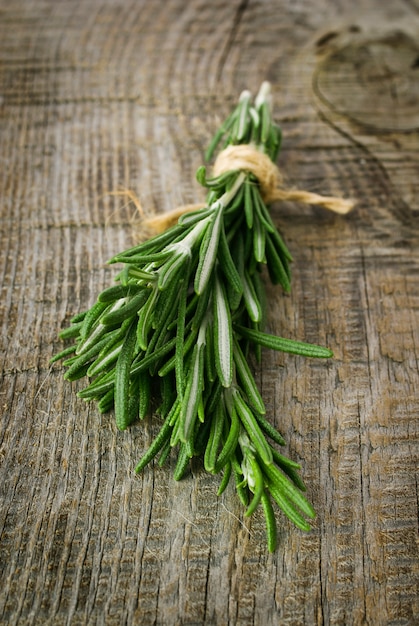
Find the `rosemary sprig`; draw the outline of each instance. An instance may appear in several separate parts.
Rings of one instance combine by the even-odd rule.
[[[272,499],[298,528],[308,530],[315,512],[303,494],[305,487],[298,473],[300,466],[279,453],[275,446],[285,442],[265,417],[266,410],[248,363],[250,351],[258,352],[263,347],[311,357],[329,357],[333,354],[325,348],[263,333],[265,314],[265,296],[261,273],[265,265],[272,282],[289,292],[291,255],[274,225],[265,202],[260,183],[250,169],[231,169],[209,178],[205,168],[199,168],[196,179],[208,190],[206,208],[182,216],[173,228],[115,256],[109,263],[123,263],[125,268],[116,276],[116,284],[101,293],[96,304],[88,311],[73,318],[70,328],[62,331],[60,337],[76,341],[52,360],[65,359],[66,378],[73,380],[87,376],[90,383],[78,393],[81,398],[97,401],[101,412],[114,409],[118,428],[125,429],[137,418],[142,419],[151,409],[151,398],[155,397],[162,422],[159,433],[136,467],[138,473],[158,454],[162,464],[173,449],[177,449],[176,480],[182,478],[192,456],[201,456],[208,473],[223,473],[219,493],[234,479],[238,495],[246,507],[245,516],[252,515],[260,503],[265,515],[269,551],[276,547],[276,527]],[[253,103],[248,91],[243,93],[236,108],[215,136],[207,152],[207,159],[211,160],[216,148],[246,144],[275,161],[281,145],[281,131],[271,118],[269,87],[265,82]]]

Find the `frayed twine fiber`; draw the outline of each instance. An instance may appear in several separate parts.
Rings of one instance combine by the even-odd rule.
[[[339,214],[347,214],[354,206],[354,201],[331,196],[325,196],[301,190],[283,188],[283,178],[279,169],[268,157],[250,144],[230,145],[219,154],[214,165],[213,172],[214,178],[228,171],[244,171],[253,173],[259,182],[262,197],[266,204],[270,204],[275,201],[291,201],[320,206]],[[146,218],[143,223],[148,231],[156,233],[162,232],[176,223],[180,216],[188,212],[197,210],[206,207],[205,203],[200,204],[184,205],[164,214]]]

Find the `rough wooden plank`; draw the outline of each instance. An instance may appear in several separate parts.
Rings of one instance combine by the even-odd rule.
[[[390,128],[371,122],[371,103],[377,94],[352,69],[378,67],[387,104],[393,102],[399,122],[407,105],[410,121],[418,98],[414,89],[417,10],[414,3],[398,0],[385,9],[379,0],[357,0],[348,16],[342,3],[320,0],[289,3],[238,1],[169,0],[164,2],[20,0],[0,3],[0,74],[2,167],[0,171],[0,267],[2,298],[0,305],[2,369],[0,439],[0,623],[13,625],[40,624],[387,624],[402,626],[417,623],[417,448],[419,308],[417,192],[418,128]],[[131,188],[147,208],[162,211],[203,198],[193,178],[208,139],[244,87],[255,90],[266,77],[273,83],[277,116],[286,138],[280,161],[290,183],[314,191],[358,197],[356,212],[343,219],[312,208],[290,205],[274,206],[274,215],[294,255],[293,292],[286,298],[270,287],[270,331],[331,346],[336,358],[326,364],[266,352],[258,379],[272,421],[287,438],[290,456],[302,463],[309,494],[319,514],[312,533],[304,535],[280,518],[280,545],[276,555],[267,555],[262,514],[246,521],[232,488],[216,498],[217,481],[194,463],[191,478],[175,484],[171,467],[147,469],[140,477],[133,476],[134,463],[152,439],[153,425],[138,425],[119,434],[111,419],[76,398],[77,385],[64,384],[59,367],[49,370],[48,359],[58,349],[57,332],[75,312],[89,306],[114,275],[104,261],[129,244],[134,207],[110,192]],[[330,108],[323,91],[340,104]],[[391,86],[406,86],[397,99]],[[342,90],[351,85],[348,107]]]

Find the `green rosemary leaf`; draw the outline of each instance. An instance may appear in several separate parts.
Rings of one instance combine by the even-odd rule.
[[[252,515],[258,506],[261,500],[265,488],[263,475],[258,463],[253,455],[249,455],[249,464],[247,480],[250,489],[254,495],[245,513],[245,516],[248,517]],[[252,481],[252,485],[249,484],[250,474]]]
[[[281,468],[285,474],[289,477],[297,488],[302,492],[306,492],[306,487],[300,475],[297,471],[292,468],[285,465],[282,467],[281,465]]]
[[[214,472],[217,473],[224,467],[227,462],[231,460],[236,450],[240,433],[240,423],[237,412],[231,400],[227,404],[227,412],[230,418],[230,424],[227,437],[226,437],[225,442],[221,451],[219,454],[214,467]],[[223,411],[224,419],[224,423],[227,424],[226,409],[223,401],[219,408]]]
[[[71,367],[79,358],[79,356],[75,354],[74,353],[74,346],[72,346],[73,348],[73,356],[64,360],[62,364],[63,364],[64,367]]]
[[[147,451],[140,460],[137,465],[135,469],[135,473],[140,473],[149,462],[158,454],[165,444],[170,437],[173,428],[170,422],[171,414],[169,414],[164,421],[163,425],[162,425],[158,434],[150,446]]]
[[[179,408],[176,412],[172,422],[173,429],[171,435],[170,439],[170,443],[171,447],[174,447],[181,443],[182,428],[182,424],[180,418],[179,420],[181,406],[179,402]]]
[[[56,362],[65,358],[70,355],[75,353],[76,348],[76,344],[68,347],[52,357],[49,362],[50,366],[51,365]]]
[[[117,361],[115,369],[115,416],[117,427],[121,430],[126,429],[130,422],[129,407],[129,389],[130,373],[134,352],[136,340],[136,325],[133,323],[128,330]]]
[[[127,419],[126,423],[127,427],[138,419],[139,411],[139,378],[132,379],[129,384],[129,393],[128,410]]]
[[[76,324],[83,321],[88,311],[83,311],[75,315],[70,319],[70,323],[72,324]]]
[[[186,319],[191,320],[189,319],[194,319],[198,301],[200,298],[196,293],[190,294],[188,292],[188,298],[186,310],[185,315]],[[169,331],[176,329],[177,325],[177,316],[173,321],[168,324],[167,329]],[[196,327],[199,328],[199,323]]]
[[[304,492],[306,491],[306,487],[301,477],[298,472],[301,468],[299,464],[294,462],[280,454],[278,451],[271,447],[274,461],[291,480],[294,484],[300,491]]]
[[[252,193],[251,188],[252,184],[247,176],[244,186],[244,207],[246,222],[248,229],[252,231],[253,225],[253,208]]]
[[[260,117],[258,113],[254,107],[251,107],[249,111],[252,122],[251,143],[256,145],[260,143]]]
[[[112,387],[109,391],[102,396],[102,397],[98,402],[98,408],[101,413],[106,413],[111,410],[114,406],[114,388]]]
[[[233,198],[230,203],[225,206],[224,211],[225,223],[228,227],[229,242],[234,239],[234,235],[236,231],[240,228],[241,224],[241,218],[243,217],[244,197],[244,185],[241,185]]]
[[[252,274],[252,281],[255,292],[256,298],[259,304],[260,310],[260,320],[259,324],[261,328],[264,328],[266,324],[267,314],[267,299],[265,286],[263,283],[260,273],[257,271]]]
[[[256,412],[254,415],[256,420],[258,423],[262,431],[266,434],[276,443],[281,446],[286,445],[286,442],[277,430],[260,414]]]
[[[195,176],[197,181],[201,186],[206,187],[206,167],[205,165],[201,165],[197,170]]]
[[[213,473],[216,465],[219,446],[221,440],[224,427],[225,412],[222,403],[219,403],[212,418],[210,432],[205,451],[204,460],[204,466],[207,472]]]
[[[145,372],[153,366],[163,367],[163,362],[164,357],[174,349],[176,342],[176,336],[163,345],[157,350],[151,354],[150,353],[147,357],[140,353],[132,363],[131,372],[131,376],[135,375],[140,372]],[[160,370],[159,373],[160,376]]]
[[[243,237],[240,236],[235,239],[234,243],[234,247],[232,247],[232,258],[238,274],[240,279],[241,285],[243,285],[243,279],[245,268],[245,254]]]
[[[179,449],[177,462],[174,470],[173,477],[177,482],[183,478],[188,467],[191,456],[190,446],[186,443],[181,442]]]
[[[254,322],[260,322],[262,318],[262,308],[258,300],[257,295],[252,282],[247,271],[245,270],[242,277],[243,285],[243,296],[244,300],[250,319]]]
[[[131,317],[135,316],[148,299],[150,290],[143,288],[140,292],[131,299],[121,303],[121,306],[112,311],[110,311],[101,317],[101,323],[106,326],[110,326],[120,324]]]
[[[70,381],[73,381],[86,375],[88,369],[90,364],[101,351],[115,335],[115,331],[112,331],[95,344],[88,350],[82,354],[78,355],[64,375],[64,378]]]
[[[187,336],[183,348],[183,355],[184,359],[186,358],[195,344],[198,334],[198,330],[191,330]],[[174,355],[163,364],[162,363],[158,370],[158,374],[161,378],[165,376],[175,369],[176,365],[176,353]],[[169,341],[166,345],[159,349],[159,353],[164,350],[164,355],[171,351],[171,347],[170,350],[164,349],[168,346],[172,347],[176,345],[176,337]]]
[[[285,476],[281,472],[274,464],[263,466],[263,470],[269,481],[270,491],[275,498],[273,487],[292,503],[294,505],[298,507],[308,518],[313,519],[315,518],[315,512],[312,506],[298,488]]]
[[[182,225],[175,225],[170,230],[160,233],[133,247],[126,250],[122,253],[115,256],[107,262],[110,264],[119,263],[122,255],[130,262],[129,259],[149,252],[153,250],[160,250],[164,248],[166,244],[171,243],[175,237],[182,234],[185,230]]]
[[[260,263],[264,262],[265,258],[266,232],[257,215],[255,215],[253,231],[253,246],[254,254],[256,261]]]
[[[224,135],[229,131],[235,122],[237,118],[237,111],[235,110],[225,121],[220,128],[216,133],[213,138],[208,147],[205,154],[205,160],[210,161],[216,148],[219,144]]]
[[[232,342],[232,325],[231,316],[223,285],[217,276],[215,281],[214,304],[214,327],[215,363],[217,371],[221,384],[225,387],[230,387],[232,382],[233,373]]]
[[[197,416],[198,406],[201,399],[203,387],[204,357],[204,344],[199,341],[195,346],[192,357],[191,369],[188,375],[189,377],[182,402],[182,407],[180,417],[182,428],[180,435],[182,441],[186,443],[192,434]]]
[[[260,224],[266,233],[275,234],[276,229],[272,221],[271,217],[261,196],[259,187],[256,185],[252,185],[252,199],[255,213],[255,217],[260,221]]]
[[[208,286],[200,296],[199,296],[196,309],[195,314],[192,321],[192,329],[197,331],[200,327],[202,323],[204,318],[207,314],[210,306],[210,302],[212,297],[213,287],[213,277],[211,277]]]
[[[62,340],[66,340],[72,338],[76,338],[80,335],[80,331],[83,323],[81,320],[80,322],[76,323],[73,324],[59,333],[59,338]],[[58,360],[58,356],[57,359],[55,360]]]
[[[279,125],[272,123],[271,126],[271,133],[269,139],[269,151],[271,156],[271,160],[276,163],[281,148],[282,142],[282,131]]]
[[[200,296],[206,287],[207,287],[210,276],[216,261],[218,245],[222,220],[223,208],[221,204],[214,209],[214,215],[211,223],[208,228],[202,241],[199,257],[199,261],[194,283],[195,292]]]
[[[160,382],[161,391],[160,395],[161,399],[161,404],[158,410],[163,416],[170,412],[175,404],[180,400],[177,394],[175,381],[172,376],[167,376],[162,378]]]
[[[204,353],[205,371],[206,379],[211,383],[215,381],[217,376],[215,364],[214,341],[214,335],[213,324],[209,322],[207,325],[206,332],[205,341],[206,345]]]
[[[203,173],[200,173],[200,179],[198,182],[204,186],[212,190],[219,190],[224,191],[224,189],[228,189],[231,185],[236,176],[236,170],[230,170],[219,175],[215,177],[206,178],[202,177],[204,172],[205,174],[206,168],[203,168]]]
[[[139,346],[143,351],[147,350],[149,332],[152,326],[155,313],[155,308],[154,308],[160,292],[155,288],[148,294],[148,298],[138,313],[137,336],[137,341]]]
[[[219,403],[222,402],[222,398],[223,388],[219,380],[215,380],[213,385],[207,385],[207,400],[205,408],[206,412],[211,415],[215,412]]]
[[[268,549],[271,553],[275,552],[277,545],[277,528],[274,511],[269,496],[265,488],[265,490],[261,497],[261,503],[263,508],[266,524],[266,533],[267,537]]]
[[[151,382],[150,377],[146,371],[141,373],[137,374],[139,381],[139,419],[142,420],[148,415],[150,409],[151,393]]]
[[[132,297],[136,295],[140,292],[144,290],[144,285],[136,283],[131,282],[126,285],[116,285],[102,291],[98,297],[98,301],[104,303],[110,303],[123,298],[128,298]],[[151,280],[154,278],[151,274],[144,272],[143,275],[150,277],[146,280]]]
[[[243,290],[242,282],[232,257],[227,241],[224,227],[222,227],[220,234],[219,257],[219,262],[220,268],[233,291],[239,296],[236,309],[240,301]]]
[[[247,507],[249,502],[248,490],[244,488],[243,484],[242,473],[240,465],[237,460],[233,453],[231,460],[232,467],[235,480],[236,484],[236,490],[239,498],[243,506]]]
[[[213,210],[210,206],[206,208],[201,208],[195,211],[190,211],[184,214],[179,218],[178,222],[183,225],[189,227],[194,225],[212,214]]]
[[[77,396],[85,400],[90,400],[96,398],[100,398],[104,395],[111,389],[114,387],[114,379],[115,373],[113,368],[110,372],[103,372],[93,381],[86,387],[78,392]]]
[[[274,246],[277,253],[282,260],[286,260],[292,263],[292,257],[288,249],[279,233],[277,229],[274,229],[273,232],[269,233],[269,238],[272,242]],[[269,219],[269,214],[265,206],[265,211]]]
[[[235,328],[241,336],[250,340],[255,343],[267,348],[307,357],[318,358],[329,358],[333,357],[333,352],[327,348],[313,344],[283,338],[247,328],[237,325]]]
[[[163,466],[171,452],[171,446],[169,438],[164,444],[159,457],[158,462],[159,467],[163,467]]]
[[[262,144],[266,143],[268,139],[270,131],[271,120],[269,108],[268,103],[264,102],[260,108],[259,111],[261,118],[261,129],[260,140]]]
[[[120,275],[121,284],[125,286],[132,283],[132,281],[139,281],[139,285],[143,288],[157,280],[157,273],[151,274],[151,279],[144,281],[144,275],[145,271],[138,267],[133,265],[126,264],[123,270]],[[150,268],[152,265],[147,265],[146,267]]]
[[[182,406],[181,403],[180,399],[178,396],[173,404],[168,414],[170,421],[171,426],[173,427],[180,423],[179,419]]]
[[[248,136],[249,120],[248,120],[250,105],[250,99],[251,95],[249,91],[245,90],[241,95],[239,102],[239,108],[238,106],[239,113],[237,121],[237,130],[236,135],[238,143],[244,140]]]
[[[227,294],[227,298],[229,307],[231,311],[232,315],[235,315],[239,309],[242,303],[242,293],[238,293],[238,292],[231,289],[228,289]]]
[[[78,363],[73,363],[65,373],[64,378],[69,381],[72,382],[86,376],[89,365],[89,363],[83,363],[76,362]]]
[[[85,341],[94,326],[98,321],[103,312],[110,306],[106,303],[96,302],[86,314],[83,321],[82,325],[80,329],[80,336],[82,341]]]
[[[286,293],[290,293],[291,289],[289,274],[289,270],[285,259],[281,259],[276,250],[271,238],[271,234],[267,233],[265,244],[265,249],[267,265],[270,278],[273,284],[280,284]]]
[[[156,330],[156,337],[150,340],[148,346],[148,350],[161,345],[161,334],[165,339],[166,333],[171,325],[175,330],[178,320],[178,311],[179,299],[181,288],[181,283],[187,282],[188,278],[186,275],[179,281],[174,281],[166,287],[164,291],[158,294],[158,306],[156,306],[152,320],[152,328]]]
[[[184,357],[183,352],[185,336],[185,319],[188,284],[186,280],[177,287],[180,289],[180,296],[177,317],[178,320],[176,336],[175,359],[175,371],[177,392],[180,398],[182,398],[184,389],[186,385],[185,383],[184,370]]]
[[[153,252],[142,254],[130,254],[122,253],[118,255],[111,260],[110,263],[114,263],[116,262],[148,266],[151,263],[155,264],[156,266],[164,263],[172,254],[171,250],[166,249],[153,253]]]
[[[232,465],[230,461],[228,461],[224,466],[224,472],[219,488],[217,492],[217,496],[221,496],[222,494],[225,490],[230,480],[232,471]]]
[[[311,530],[311,526],[310,525],[301,514],[295,507],[287,498],[281,490],[277,488],[273,483],[268,483],[267,487],[270,493],[276,502],[283,512],[296,526],[302,530],[307,532]]]
[[[95,376],[101,372],[109,368],[109,366],[115,363],[117,359],[122,348],[123,342],[123,338],[115,345],[113,345],[112,349],[104,354],[100,354],[96,360],[92,363],[87,371],[87,376],[91,378]]]
[[[273,448],[272,449],[272,453],[275,463],[281,467],[281,469],[285,471],[285,467],[286,468],[297,470],[301,470],[301,466],[297,463],[286,457],[282,455]]]
[[[176,282],[176,278],[178,278],[182,271],[183,266],[188,265],[190,255],[182,254],[175,254],[160,268],[158,272],[159,276],[158,281],[158,288],[162,291],[171,283]]]
[[[247,433],[250,440],[261,459],[265,465],[272,465],[272,454],[271,449],[264,436],[252,411],[243,399],[239,391],[235,390],[233,394],[234,403],[239,417]]]
[[[76,351],[76,355],[81,356],[89,352],[93,349],[95,349],[99,341],[105,340],[105,343],[111,332],[112,334],[115,328],[111,326],[107,327],[102,324],[98,322],[95,326],[90,335],[86,337],[84,341],[80,339],[77,344]]]
[[[241,386],[245,393],[249,402],[256,411],[261,414],[265,414],[266,410],[263,400],[258,390],[253,376],[239,344],[239,343],[235,337],[233,349],[234,360],[237,372],[241,385]]]

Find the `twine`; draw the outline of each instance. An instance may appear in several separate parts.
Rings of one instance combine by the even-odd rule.
[[[230,145],[219,154],[214,164],[213,173],[215,177],[229,171],[245,171],[254,174],[258,181],[262,197],[266,204],[270,204],[275,201],[291,201],[320,206],[339,214],[343,215],[351,211],[354,205],[354,201],[332,196],[324,196],[303,190],[283,188],[283,177],[279,169],[268,156],[258,150],[250,144],[241,144],[239,145]],[[205,203],[186,205],[177,208],[170,212],[149,218],[145,220],[146,227],[155,232],[162,232],[176,223],[180,216],[188,212],[197,210],[206,207]]]

